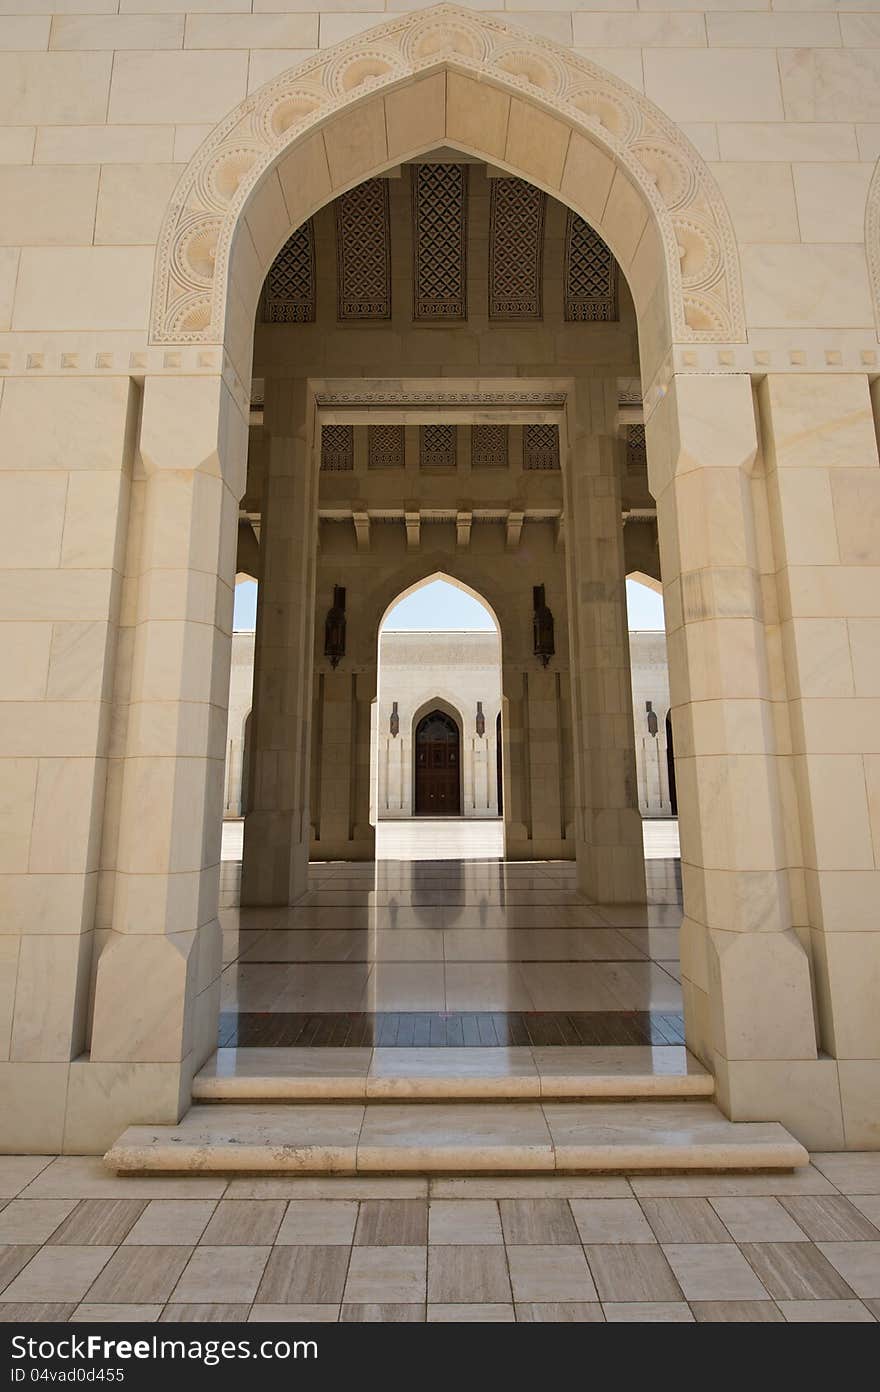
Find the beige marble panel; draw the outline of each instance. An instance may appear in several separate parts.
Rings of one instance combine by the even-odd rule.
[[[98,170],[94,167],[76,167],[23,166],[0,169],[0,200],[4,211],[0,229],[0,240],[7,245],[89,245],[92,240],[97,192]]]
[[[31,124],[100,123],[106,118],[112,59],[109,53],[57,53],[0,53],[0,124]]]
[[[164,214],[182,169],[180,165],[163,163],[141,164],[132,162],[121,164],[105,164],[101,170],[100,185],[94,229],[94,244],[152,244],[157,240]]]
[[[801,240],[805,242],[838,243],[863,242],[865,234],[865,212],[868,190],[874,170],[873,164],[840,163],[836,164],[809,163],[793,165],[793,174],[797,200],[797,213]]]
[[[313,13],[241,14],[223,14],[191,13],[188,18],[184,46],[189,49],[305,49],[317,47],[319,14]],[[278,10],[296,7],[278,5]]]
[[[123,248],[103,247],[99,248],[25,248],[22,253],[13,316],[13,328],[23,330],[144,329],[148,321],[154,254],[153,247]]]
[[[747,316],[753,327],[782,328],[820,327],[825,328],[868,328],[874,323],[863,247],[803,245],[795,246],[752,245],[742,247],[741,257]]]
[[[797,47],[779,50],[779,71],[786,118],[795,121],[874,121],[880,118],[880,53],[877,49],[821,48]]]
[[[775,53],[764,49],[744,49],[731,50],[665,49],[647,49],[644,54],[646,96],[659,104],[666,114],[676,121],[774,121],[783,119],[783,105]],[[812,119],[788,112],[795,119]]]
[[[106,164],[168,162],[172,157],[174,130],[170,125],[60,125],[42,126],[37,130],[34,157],[35,164]]]
[[[184,17],[170,14],[143,15],[139,14],[125,17],[84,14],[58,15],[53,19],[50,47],[56,49],[95,51],[104,49],[117,50],[153,50],[176,49],[182,47],[184,32]]]
[[[731,215],[737,237],[740,242],[787,243],[799,241],[798,217],[790,168],[787,164],[768,162],[716,163],[711,166]]]
[[[218,121],[245,96],[247,83],[247,52],[120,52],[115,56],[108,117],[111,122],[125,123]]]

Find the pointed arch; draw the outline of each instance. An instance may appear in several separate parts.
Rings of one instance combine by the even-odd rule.
[[[254,309],[265,274],[290,230],[349,187],[442,144],[478,156],[538,185],[583,216],[611,247],[630,285],[639,315],[643,350],[654,369],[672,342],[739,342],[746,337],[735,239],[724,201],[708,167],[674,123],[643,95],[576,53],[484,15],[444,4],[390,19],[280,75],[252,94],[213,130],[192,159],[172,196],[157,245],[151,325],[152,344],[223,344],[240,375],[248,368]]]

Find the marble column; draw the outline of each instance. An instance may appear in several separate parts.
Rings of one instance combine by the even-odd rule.
[[[244,905],[291,904],[306,891],[309,853],[309,777],[315,572],[317,533],[317,479],[306,383],[300,380],[267,379],[264,421],[270,437],[261,527],[262,566],[258,594],[249,786],[245,820],[241,900]]]
[[[781,785],[780,748],[768,647],[766,589],[759,552],[760,490],[755,410],[748,376],[676,376],[647,422],[649,484],[657,503],[675,749],[684,900],[681,952],[688,1046],[715,1072],[719,1101],[736,1120],[769,1116],[792,1122],[803,1140],[813,1139],[788,1106],[789,1090],[800,1078],[820,1087],[808,954],[794,927]]]
[[[187,1104],[191,1076],[216,1044],[221,944],[217,910],[225,737],[238,502],[245,480],[247,418],[219,377],[148,377],[144,387],[139,449],[143,480],[135,626],[118,829],[112,927],[97,963],[89,1070],[95,1082],[90,1149],[110,1140],[116,1111],[128,1122],[147,1111],[151,1121],[173,1120]]]
[[[578,773],[576,838],[579,885],[583,892],[599,902],[645,902],[644,857],[635,760],[620,481],[620,443],[616,431],[617,400],[614,382],[578,382],[569,411],[569,445],[566,472],[566,541],[569,584],[569,625],[573,680],[574,735]]]

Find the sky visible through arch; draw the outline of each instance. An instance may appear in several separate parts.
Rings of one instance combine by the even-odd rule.
[[[474,597],[443,580],[435,580],[425,585],[402,600],[390,611],[383,626],[387,629],[418,631],[457,630],[494,631],[495,624],[487,609]],[[664,628],[662,597],[646,586],[628,578],[626,585],[629,629],[654,630]],[[255,626],[257,584],[253,580],[239,582],[235,592],[234,627],[235,631],[253,631]]]

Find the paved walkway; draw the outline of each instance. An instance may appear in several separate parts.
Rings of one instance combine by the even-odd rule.
[[[0,1157],[0,1320],[325,1321],[876,1321],[880,1305],[880,1153],[815,1155],[811,1167],[790,1176],[383,1180],[330,1179],[116,1178],[94,1158]]]

